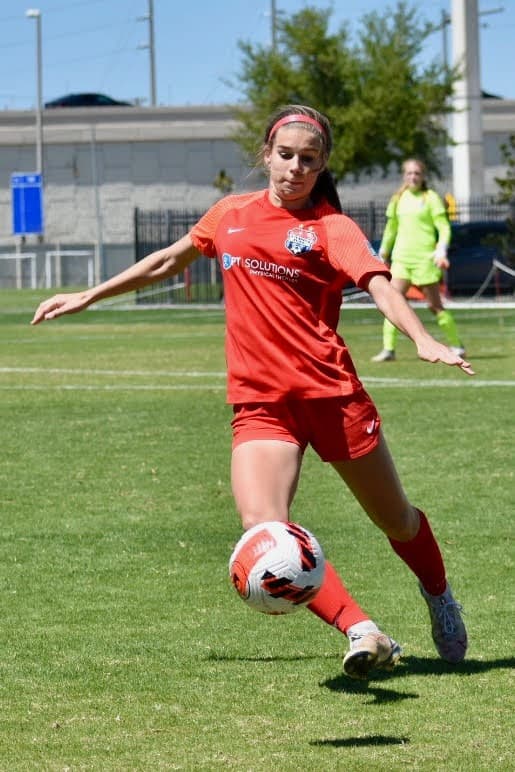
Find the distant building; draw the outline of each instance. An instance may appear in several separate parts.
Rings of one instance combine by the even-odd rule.
[[[43,112],[45,188],[45,240],[52,243],[79,244],[92,243],[100,238],[105,245],[131,245],[133,241],[133,209],[206,209],[222,194],[219,183],[221,169],[235,192],[267,185],[264,176],[246,162],[233,138],[237,125],[227,107],[208,106],[173,108],[57,108]],[[15,244],[11,231],[11,207],[10,178],[12,173],[35,171],[35,119],[33,111],[2,111],[0,115],[0,246],[4,249]],[[499,147],[515,130],[515,101],[486,98],[482,100],[483,115],[485,171],[484,189],[487,194],[497,195],[494,177],[506,173]],[[365,177],[360,181],[344,180],[340,192],[344,201],[387,199],[398,182],[398,170],[393,170],[389,177]],[[452,190],[451,165],[449,157],[444,164],[444,179],[433,181],[442,193]]]

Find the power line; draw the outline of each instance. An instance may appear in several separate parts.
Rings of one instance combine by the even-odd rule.
[[[86,34],[102,31],[107,29],[112,30],[112,25],[110,24],[88,28],[82,28],[74,32],[69,32],[69,31],[62,33],[50,35],[45,35],[45,43],[62,39],[68,39],[74,37],[79,37],[84,38]],[[0,51],[2,50],[20,47],[25,47],[29,45],[29,41],[24,40],[5,44],[1,42],[0,47]],[[133,21],[125,21],[124,24],[128,26]]]

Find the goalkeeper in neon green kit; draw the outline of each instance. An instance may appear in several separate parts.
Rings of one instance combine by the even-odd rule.
[[[392,196],[386,211],[387,222],[379,251],[380,257],[386,262],[391,262],[392,285],[405,296],[412,285],[421,290],[444,335],[451,350],[460,356],[465,356],[465,350],[460,340],[454,318],[443,306],[439,286],[443,270],[448,268],[447,249],[450,242],[451,232],[444,202],[436,192],[428,188],[425,177],[425,165],[417,159],[407,159],[403,165],[403,186]],[[399,330],[385,318],[383,326],[383,350],[372,359],[376,362],[395,361],[395,347]]]

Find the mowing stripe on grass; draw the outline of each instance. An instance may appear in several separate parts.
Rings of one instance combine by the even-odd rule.
[[[226,373],[223,371],[163,371],[151,370],[147,371],[137,370],[95,369],[59,368],[17,367],[0,367],[0,373],[10,374],[9,373],[31,374],[29,373],[54,374],[89,375],[104,375],[121,377],[126,376],[134,376],[151,377],[155,376],[172,377],[218,377],[225,378]]]
[[[414,387],[458,387],[472,388],[483,387],[515,387],[515,380],[492,380],[478,379],[464,375],[463,378],[450,380],[442,379],[395,378],[367,376],[360,378],[365,383],[369,383],[375,386]]]
[[[31,385],[0,385],[0,391],[116,391],[176,391],[189,390],[202,391],[206,390],[211,391],[225,391],[225,384],[196,384],[160,385],[154,384],[146,385],[142,384],[136,385],[126,384],[128,385],[111,384],[101,385],[67,384],[50,385],[42,384],[35,384]]]
[[[225,379],[225,372],[173,371],[105,370],[61,368],[14,368],[5,367],[0,369],[0,374],[22,374],[63,375],[133,377],[152,377],[157,376],[175,378],[212,378]],[[225,389],[225,383],[212,383],[192,384],[188,383],[168,384],[151,383],[147,384],[126,384],[118,383],[98,384],[8,384],[0,385],[0,390],[105,390],[113,391],[132,390],[218,390]],[[442,379],[426,379],[365,376],[361,380],[366,384],[370,384],[376,387],[415,388],[480,388],[499,387],[515,388],[515,380],[489,380],[464,377],[452,380]]]

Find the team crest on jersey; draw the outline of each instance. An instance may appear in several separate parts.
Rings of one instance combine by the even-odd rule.
[[[292,254],[297,255],[311,251],[317,240],[317,236],[312,228],[305,229],[302,225],[288,230],[285,246]]]

